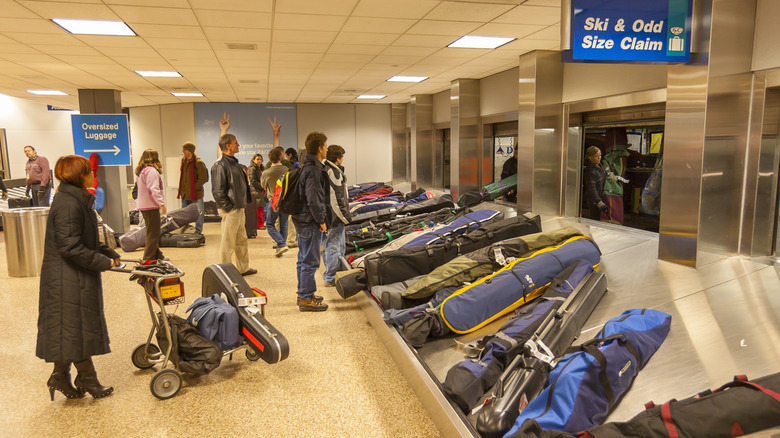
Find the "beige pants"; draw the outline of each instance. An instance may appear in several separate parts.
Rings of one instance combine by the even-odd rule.
[[[221,232],[220,255],[221,263],[233,263],[241,274],[249,270],[248,241],[245,228],[245,209],[241,208],[236,208],[229,212],[219,209],[218,212],[221,217]],[[234,253],[235,255],[235,261],[231,260]]]
[[[286,237],[286,245],[291,248],[293,245],[297,246],[297,235],[296,230],[291,217],[288,217],[288,233]],[[279,229],[280,227],[280,219],[277,218],[276,223],[276,228]]]

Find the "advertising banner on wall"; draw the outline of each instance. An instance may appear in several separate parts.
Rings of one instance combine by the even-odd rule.
[[[268,152],[273,148],[273,132],[271,124],[274,120],[281,125],[280,146],[286,149],[290,147],[298,149],[297,132],[297,112],[295,104],[275,103],[258,104],[242,103],[195,103],[195,110],[197,145],[197,153],[209,169],[217,159],[217,153],[220,130],[219,123],[224,114],[230,115],[230,127],[228,132],[235,135],[240,147],[236,157],[242,165],[248,166],[253,156],[258,153],[263,154],[264,165],[268,163]],[[209,183],[205,188],[206,193],[205,200],[212,200]]]
[[[649,63],[679,63],[688,62],[690,58],[690,39],[692,24],[692,0],[571,0],[572,7],[571,28],[571,49],[563,54],[563,61]]]

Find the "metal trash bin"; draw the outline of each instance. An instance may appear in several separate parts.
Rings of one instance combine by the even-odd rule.
[[[2,212],[8,273],[12,277],[32,277],[40,275],[43,257],[47,218],[49,213],[49,207],[31,207],[27,208],[4,210]]]

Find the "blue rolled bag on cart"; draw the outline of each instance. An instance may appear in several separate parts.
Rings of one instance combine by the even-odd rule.
[[[544,390],[521,411],[513,426],[505,436],[513,438],[530,437],[524,430],[554,430],[573,433],[601,424],[631,386],[636,376],[665,340],[671,326],[671,315],[651,309],[631,309],[608,321],[594,339],[570,349],[571,353],[564,356],[551,372]]]

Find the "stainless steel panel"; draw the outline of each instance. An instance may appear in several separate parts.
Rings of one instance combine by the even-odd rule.
[[[582,168],[582,157],[581,148],[582,138],[581,117],[577,114],[572,116],[569,112],[571,107],[565,103],[563,112],[564,116],[564,126],[568,127],[567,131],[564,137],[565,162],[564,177],[562,200],[564,200],[564,207],[563,212],[565,216],[572,217],[578,217],[580,214],[580,198],[581,194],[580,185],[580,179]]]
[[[571,102],[571,113],[579,113],[596,111],[613,108],[627,107],[652,104],[665,102],[667,99],[667,89],[658,89],[633,93],[629,93],[577,102]]]
[[[494,175],[493,162],[493,150],[494,146],[493,142],[493,138],[496,133],[494,124],[489,124],[485,123],[483,118],[481,126],[482,131],[481,136],[482,140],[481,177],[481,186],[492,183]]]
[[[434,144],[434,140],[432,122],[432,104],[433,100],[432,95],[413,95],[411,101],[412,114],[411,125],[411,157],[412,179],[413,185],[417,187],[430,188],[434,186],[433,174],[434,158],[433,150]]]
[[[766,156],[763,151],[762,140],[762,129],[764,118],[763,114],[766,94],[766,74],[762,73],[753,74],[749,129],[747,141],[747,155],[745,170],[745,184],[741,233],[739,250],[740,254],[765,256],[771,254],[771,229],[773,222],[766,214],[766,206],[758,207],[757,200],[760,185],[764,189],[768,188],[771,193],[771,187],[764,187],[767,179],[761,177],[760,167],[763,160],[774,160],[774,150],[771,151],[771,156]],[[770,163],[768,178],[770,183],[773,175]],[[765,244],[761,246],[759,233],[764,235]],[[766,231],[760,232],[759,228],[769,227],[769,239]],[[759,246],[765,247],[763,253],[759,255],[760,251]],[[766,216],[766,220],[760,220],[759,215],[762,219]]]
[[[434,126],[433,133],[434,133],[433,156],[432,160],[434,164],[432,177],[433,181],[433,185],[429,188],[436,189],[442,189],[446,187],[445,178],[443,174],[445,166],[445,154],[446,140],[445,135],[446,133],[444,129],[439,129]]]
[[[451,164],[450,191],[455,200],[465,191],[479,190],[481,188],[479,179],[482,156],[482,145],[480,135],[479,104],[480,87],[479,80],[473,79],[457,79],[451,83],[450,93],[451,117]]]
[[[561,0],[561,17],[560,26],[561,30],[560,51],[571,50],[571,0]]]
[[[562,204],[562,186],[564,162],[563,133],[568,126],[564,128],[562,96],[563,78],[563,65],[558,52],[539,52],[537,59],[537,68],[534,140],[534,178],[533,211],[538,214],[560,215],[563,211]]]
[[[391,120],[392,142],[392,178],[393,184],[410,181],[410,176],[407,172],[407,159],[409,151],[409,144],[407,143],[406,128],[406,122],[407,104],[391,104]]]
[[[519,87],[518,92],[518,139],[517,143],[518,157],[517,200],[518,212],[526,212],[533,211],[534,167],[535,152],[534,143],[535,115],[536,101],[537,61],[537,52],[532,52],[520,56],[518,74]]]

